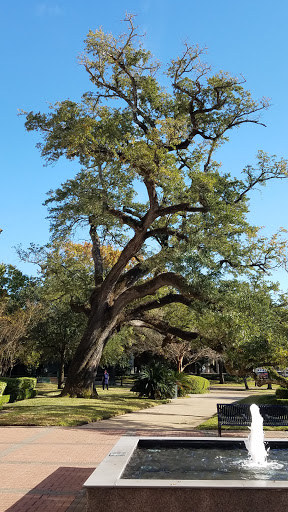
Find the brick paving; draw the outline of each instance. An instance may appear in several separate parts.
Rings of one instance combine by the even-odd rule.
[[[196,397],[190,398],[194,411],[194,425],[189,424],[187,419],[193,412],[185,407],[181,417],[178,401],[153,409],[156,413],[144,415],[142,411],[135,413],[79,427],[0,427],[0,512],[86,512],[86,494],[82,487],[85,481],[108,453],[122,435],[151,436],[217,436],[217,431],[207,432],[194,431],[195,424],[200,424],[200,408],[207,410],[207,396],[201,395],[196,407]],[[287,437],[288,432],[266,432],[266,437]],[[233,437],[247,437],[247,431],[238,432],[234,431],[224,434]],[[220,397],[215,394],[215,410],[216,404]]]
[[[82,486],[86,479],[109,452],[123,432],[92,431],[79,428],[45,427],[40,428],[30,427],[0,427],[0,512],[67,512],[84,512],[86,507],[86,496]]]

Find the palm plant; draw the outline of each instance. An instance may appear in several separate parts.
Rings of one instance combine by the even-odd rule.
[[[144,367],[130,390],[138,393],[140,397],[147,397],[153,399],[158,399],[171,398],[174,396],[176,380],[174,372],[158,361]]]

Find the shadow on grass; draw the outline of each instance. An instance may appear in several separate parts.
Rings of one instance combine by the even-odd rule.
[[[263,395],[249,396],[239,401],[239,403],[243,403],[250,404],[254,403],[258,405],[261,404],[271,404],[286,405],[288,404],[288,400],[286,399],[278,399],[274,394],[267,395],[269,394],[265,394]]]
[[[62,406],[61,409],[51,406],[42,406],[36,407],[22,407],[18,409],[14,409],[10,415],[8,410],[3,410],[0,416],[0,425],[4,425],[19,426],[23,425],[32,426],[75,426],[97,421],[132,412],[134,411],[126,406],[126,407],[122,409],[118,407],[116,408],[111,407],[104,411],[101,408],[98,412],[96,406],[80,405],[76,408],[67,406]]]
[[[60,467],[54,472],[32,489],[13,505],[6,510],[6,512],[30,512],[42,510],[60,510],[63,512],[70,511],[85,512],[86,508],[86,491],[82,488],[83,484],[95,468]]]

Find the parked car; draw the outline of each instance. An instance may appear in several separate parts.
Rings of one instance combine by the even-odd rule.
[[[288,377],[288,370],[287,368],[283,370],[277,370],[278,374],[286,378]]]
[[[261,368],[257,368],[254,370],[258,378],[259,377],[261,379],[268,379],[268,373],[267,369],[260,367]]]

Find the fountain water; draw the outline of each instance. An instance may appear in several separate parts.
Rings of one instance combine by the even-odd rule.
[[[267,462],[267,452],[265,448],[264,439],[263,422],[263,418],[260,413],[259,408],[256,404],[252,404],[250,408],[252,420],[250,430],[250,434],[247,440],[245,440],[245,445],[248,451],[251,458],[251,463],[254,465],[265,466]]]

